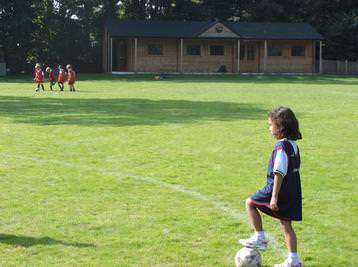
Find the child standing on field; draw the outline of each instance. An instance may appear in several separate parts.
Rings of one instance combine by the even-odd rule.
[[[50,89],[52,91],[53,91],[53,87],[52,86],[56,83],[56,79],[54,73],[54,72],[49,66],[48,68],[47,66],[46,71],[49,75]]]
[[[268,165],[267,178],[267,185],[246,200],[246,210],[255,231],[254,235],[247,239],[240,239],[239,242],[246,247],[254,248],[262,250],[266,250],[268,241],[266,240],[259,211],[267,214],[275,218],[279,219],[288,250],[288,257],[284,262],[274,265],[276,267],[301,267],[302,263],[299,260],[297,252],[297,241],[295,233],[292,226],[292,221],[302,221],[302,200],[299,168],[300,170],[300,155],[296,140],[303,138],[299,130],[299,123],[291,109],[284,107],[280,107],[270,112],[268,116],[269,129],[271,133],[277,141],[272,152]]]
[[[35,75],[34,80],[35,80],[37,84],[37,88],[36,86],[35,90],[37,93],[40,89],[40,85],[42,89],[44,92],[44,84],[43,86],[44,78],[44,74],[39,63],[36,63],[35,66]]]
[[[58,67],[58,80],[57,80],[59,88],[60,88],[60,91],[63,91],[64,89],[65,75],[65,71],[60,64]]]
[[[75,83],[75,73],[72,69],[72,67],[69,63],[66,67],[67,71],[68,84],[69,84],[70,91],[73,91],[74,93],[75,89],[74,85]]]

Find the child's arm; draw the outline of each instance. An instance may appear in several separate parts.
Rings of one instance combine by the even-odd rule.
[[[273,211],[277,211],[279,209],[277,203],[278,199],[278,195],[280,190],[283,178],[283,177],[281,174],[277,173],[275,173],[274,179],[274,183],[273,188],[272,195],[270,203],[270,207]]]

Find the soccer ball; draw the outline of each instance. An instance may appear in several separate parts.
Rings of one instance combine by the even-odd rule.
[[[250,248],[245,247],[241,249],[236,253],[235,260],[236,267],[260,267],[261,265],[261,257],[260,253],[257,250]]]

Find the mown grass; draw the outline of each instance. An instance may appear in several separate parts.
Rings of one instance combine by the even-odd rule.
[[[290,106],[299,117],[303,138],[299,143],[301,150],[304,221],[294,225],[299,241],[299,252],[306,266],[358,266],[357,250],[358,198],[357,193],[358,151],[358,78],[351,76],[170,76],[164,81],[155,81],[151,75],[121,76],[80,74],[76,93],[64,92],[34,92],[34,85],[30,77],[0,77],[0,262],[2,266],[233,266],[233,258],[238,247],[237,238],[249,236],[251,230],[245,216],[244,201],[252,193],[264,184],[267,161],[274,142],[267,129],[266,113],[278,105]],[[271,266],[285,258],[285,248],[277,221],[264,217],[265,228],[271,235],[271,248],[262,254],[265,266]]]

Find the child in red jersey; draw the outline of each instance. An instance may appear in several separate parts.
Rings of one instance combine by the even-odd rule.
[[[65,81],[65,71],[60,64],[58,67],[59,72],[58,73],[58,80],[57,80],[59,88],[60,88],[60,91],[63,91],[64,89],[64,85],[63,85]]]
[[[35,66],[35,76],[34,80],[35,80],[37,84],[37,88],[36,86],[35,90],[37,93],[40,89],[40,85],[41,87],[44,92],[44,84],[43,86],[44,78],[44,74],[39,63],[38,62]]]
[[[49,66],[48,68],[47,66],[46,71],[49,75],[50,89],[52,91],[53,91],[53,87],[52,87],[56,82],[56,78],[53,71]]]
[[[75,85],[75,73],[72,69],[71,65],[69,63],[66,67],[67,71],[67,78],[70,90],[74,92],[75,90],[74,83]]]

